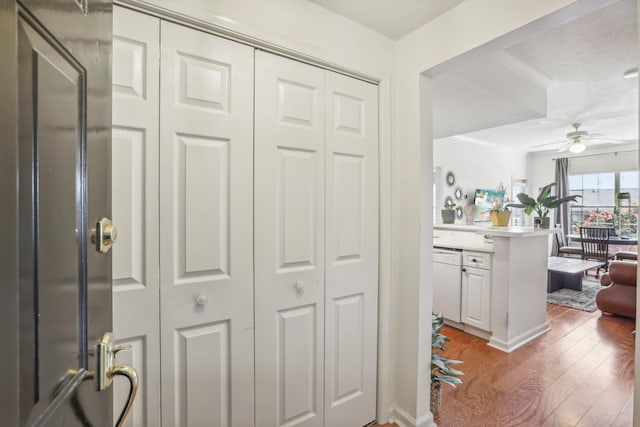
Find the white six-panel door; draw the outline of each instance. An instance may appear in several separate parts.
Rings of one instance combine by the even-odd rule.
[[[255,159],[255,249],[256,391],[256,422],[258,426],[323,426],[324,294],[324,83],[323,70],[273,55],[257,51],[256,56]]]
[[[255,168],[255,230],[256,366],[257,424],[267,426],[361,426],[375,419],[377,352],[378,234],[378,163],[377,88],[373,85],[263,52],[256,52],[256,71]]]
[[[160,188],[160,250],[162,358],[162,416],[164,426],[250,426],[254,424],[253,406],[253,178],[253,48],[162,21],[161,29]]]
[[[131,413],[126,421],[125,426],[160,426],[160,367],[158,243],[158,164],[159,142],[158,138],[159,80],[159,19],[114,6],[113,68],[112,195],[113,221],[119,232],[119,236],[113,248],[113,312],[114,334],[119,344],[132,344],[132,350],[118,353],[118,362],[135,367],[141,379],[138,393]],[[128,392],[128,385],[122,381],[114,381],[114,420],[119,416]]]
[[[378,258],[378,151],[377,90],[376,86],[326,70],[325,75],[326,108],[325,127],[326,154],[325,273],[326,293],[325,306],[325,426],[363,426],[375,419],[377,358]]]
[[[144,379],[128,426],[160,425],[160,399],[164,426],[254,426],[254,309],[255,313],[255,423],[259,426],[362,426],[375,418],[376,393],[378,229],[377,89],[373,85],[267,53],[255,52],[255,148],[253,132],[253,48],[116,7],[114,22],[114,67],[113,194],[114,220],[121,233],[114,252],[114,330],[119,343],[132,343],[134,352],[119,354],[119,360],[132,362]],[[159,71],[159,39],[163,41]],[[119,411],[122,402],[115,401],[113,411]]]

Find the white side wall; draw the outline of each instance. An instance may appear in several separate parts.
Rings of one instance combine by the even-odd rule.
[[[425,71],[481,46],[485,49],[496,50],[551,26],[560,24],[576,14],[604,4],[594,0],[543,0],[534,2],[526,0],[468,0],[398,41],[396,47],[393,136],[394,144],[394,229],[392,278],[394,307],[398,308],[393,316],[398,322],[396,328],[398,344],[395,357],[396,413],[409,424],[427,426],[432,423],[428,400],[430,345],[430,324],[427,320],[432,307],[431,254],[432,215],[431,210],[431,171],[433,166],[430,79],[420,75]]]
[[[489,144],[481,144],[458,140],[454,138],[445,138],[434,141],[433,148],[433,159],[434,167],[440,167],[441,177],[439,183],[439,194],[436,212],[443,206],[445,196],[454,197],[455,188],[459,186],[465,194],[469,195],[469,199],[455,202],[459,206],[473,204],[473,197],[477,188],[490,189],[497,189],[501,183],[511,198],[511,181],[513,177],[523,178],[527,177],[527,153],[521,150],[511,149]],[[444,177],[449,171],[453,172],[456,183],[452,186],[448,186]],[[455,222],[464,223],[464,219],[460,219]],[[436,223],[441,222],[441,218],[436,218]]]

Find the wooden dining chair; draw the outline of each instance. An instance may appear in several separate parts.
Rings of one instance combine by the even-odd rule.
[[[570,246],[567,239],[566,235],[562,233],[555,233],[555,237],[557,250],[557,256],[576,257],[578,258],[582,256],[582,248],[577,246]]]
[[[600,227],[580,227],[580,233],[582,249],[582,260],[592,260],[602,262],[602,266],[597,268],[596,275],[598,279],[600,268],[608,272],[608,262],[616,255],[609,252],[609,248],[610,228]]]

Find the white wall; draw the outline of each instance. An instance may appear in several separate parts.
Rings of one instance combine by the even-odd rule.
[[[394,305],[398,309],[392,316],[397,320],[398,344],[395,357],[396,411],[398,418],[404,417],[403,424],[426,426],[431,425],[432,417],[429,411],[429,395],[430,323],[428,317],[432,308],[431,257],[432,236],[431,177],[433,157],[430,78],[421,75],[425,71],[481,46],[491,50],[497,50],[511,43],[525,38],[552,25],[560,24],[576,14],[604,5],[602,1],[590,0],[488,0],[480,1],[468,0],[396,42],[393,137],[394,144],[393,183],[394,219],[392,225],[394,230],[392,277]]]
[[[576,154],[568,152],[560,153],[552,151],[529,153],[527,160],[529,174],[528,178],[529,194],[536,194],[539,188],[555,180],[555,163],[553,159],[564,157],[569,158],[569,174],[579,174],[625,170],[636,170],[638,166],[637,154],[634,150],[638,148],[637,143],[620,145],[607,145],[587,148],[584,153]]]
[[[465,141],[454,138],[444,138],[433,141],[433,162],[435,167],[441,167],[441,173],[437,211],[442,207],[445,196],[453,196],[456,187],[462,187],[463,193],[470,195],[468,199],[460,201],[455,200],[458,207],[473,203],[473,197],[477,188],[490,189],[497,189],[501,183],[507,191],[507,196],[511,198],[511,177],[525,178],[527,173],[527,153],[522,150],[507,148],[489,144],[482,144]],[[448,186],[444,176],[450,171],[454,173],[456,183],[452,186]],[[436,223],[442,222],[439,216],[435,219]],[[464,218],[455,221],[459,223],[464,223]]]
[[[210,23],[260,43],[266,42],[282,49],[289,53],[318,59],[326,63],[338,65],[343,68],[366,74],[380,80],[387,78],[391,75],[394,44],[392,40],[367,28],[308,1],[294,0],[180,0],[123,0],[124,2],[139,5],[149,5],[180,13],[186,16]]]

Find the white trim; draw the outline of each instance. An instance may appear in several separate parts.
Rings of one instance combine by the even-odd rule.
[[[261,39],[230,28],[224,19],[220,19],[209,21],[193,17],[180,12],[162,7],[144,0],[114,0],[114,4],[134,10],[171,22],[202,31],[251,46],[257,49],[272,53],[321,68],[329,70],[371,83],[377,84],[381,82],[379,78],[341,66],[313,56],[268,42]]]
[[[433,414],[430,412],[421,417],[417,419],[410,416],[407,411],[399,407],[394,405],[391,409],[391,422],[395,423],[400,427],[437,427],[433,419]]]
[[[390,418],[390,409],[393,398],[391,386],[393,376],[392,349],[395,348],[392,338],[391,291],[392,276],[391,272],[392,209],[391,197],[392,193],[391,181],[392,173],[391,90],[390,79],[386,78],[378,86],[379,103],[379,202],[379,270],[378,321],[378,373],[376,418],[378,423],[386,423]]]
[[[509,340],[508,342],[492,337],[487,345],[494,348],[508,353],[512,352],[545,333],[550,330],[547,321],[545,323],[537,326]]]

